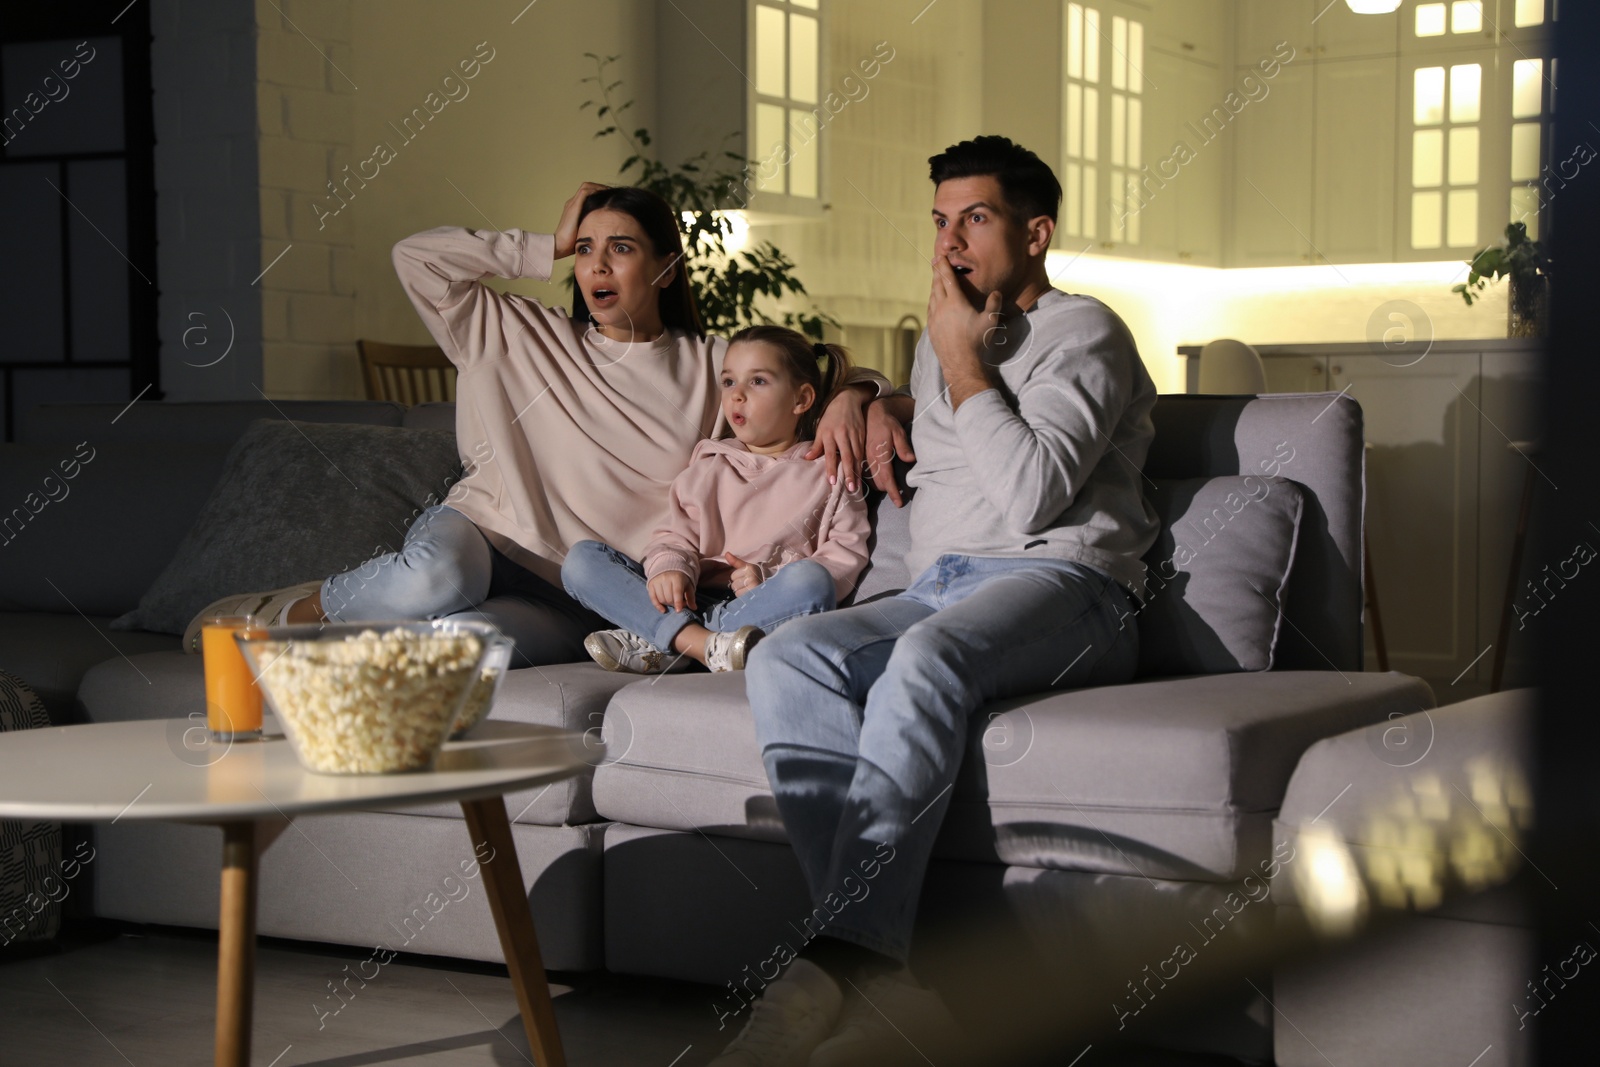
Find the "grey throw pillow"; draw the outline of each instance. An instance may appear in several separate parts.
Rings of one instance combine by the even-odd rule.
[[[461,470],[453,432],[366,425],[257,419],[230,450],[218,482],[172,559],[133,610],[113,621],[111,628],[181,634],[193,616],[222,595],[269,590],[350,570],[378,554],[398,550],[412,520],[426,507],[441,502]]]
[[[1300,486],[1284,478],[1251,475],[1160,481],[1147,494],[1161,522],[1161,532],[1146,557],[1148,596],[1139,616],[1140,674],[1191,674],[1270,670],[1281,624],[1285,585],[1293,562],[1303,502]]]

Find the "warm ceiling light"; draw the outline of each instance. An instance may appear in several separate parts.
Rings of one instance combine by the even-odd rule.
[[[1348,6],[1355,14],[1385,14],[1395,12],[1399,7],[1402,0],[1345,0]]]

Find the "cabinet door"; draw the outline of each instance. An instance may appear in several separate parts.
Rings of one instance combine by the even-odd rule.
[[[1505,605],[1511,551],[1524,491],[1531,481],[1535,505],[1549,501],[1554,490],[1545,477],[1550,465],[1537,448],[1541,428],[1537,417],[1541,384],[1540,361],[1537,347],[1524,351],[1483,353],[1481,395],[1479,546],[1479,612],[1478,643],[1480,648],[1499,642],[1499,622]],[[1516,612],[1512,616],[1503,689],[1532,683],[1533,651],[1548,621],[1527,589],[1527,579],[1543,580],[1556,575],[1545,595],[1562,595],[1560,573],[1573,545],[1551,557],[1541,556],[1537,529],[1524,549],[1514,601],[1523,611],[1520,627]],[[1470,676],[1486,686],[1491,681],[1495,649],[1479,662]],[[1594,530],[1579,524],[1573,535],[1600,547]]]
[[[1222,233],[1223,189],[1227,152],[1226,144],[1219,142],[1209,146],[1183,165],[1175,185],[1177,196],[1177,261],[1191,265],[1220,266],[1222,262]],[[1199,61],[1184,61],[1179,69],[1179,89],[1183,99],[1190,102],[1217,99],[1223,93],[1219,69]]]
[[[1336,263],[1392,262],[1395,255],[1396,148],[1395,144],[1397,59],[1392,57],[1317,61],[1313,68],[1315,81],[1314,222],[1311,238],[1315,256]]]
[[[1224,62],[1228,22],[1222,0],[1152,0],[1148,38],[1148,46],[1185,58],[1196,59],[1216,65]]]
[[[1180,164],[1184,154],[1174,151],[1179,140],[1192,141],[1194,137],[1184,129],[1185,109],[1194,103],[1185,92],[1187,61],[1177,56],[1159,51],[1149,51],[1146,58],[1145,72],[1147,76],[1145,97],[1143,151],[1148,168],[1141,180],[1140,211],[1143,243],[1147,258],[1176,263],[1178,248],[1179,187],[1191,177]]]
[[[1313,39],[1316,60],[1362,56],[1395,56],[1399,51],[1402,20],[1415,17],[1409,5],[1389,14],[1356,14],[1341,0],[1322,6],[1315,23]]]
[[[1239,267],[1301,265],[1311,262],[1313,163],[1313,83],[1311,66],[1295,63],[1284,66],[1274,80],[1268,98],[1248,105],[1218,137],[1235,137],[1232,176],[1232,235],[1228,265]],[[1212,132],[1198,122],[1194,130],[1197,152],[1215,151],[1222,146],[1205,140]]]
[[[1263,357],[1267,393],[1298,393],[1327,391],[1327,379],[1328,361],[1326,357],[1295,355]]]
[[[1297,0],[1237,0],[1237,21],[1235,63],[1242,67],[1255,65],[1259,60],[1271,57],[1280,42],[1286,42],[1296,50],[1299,61],[1310,62],[1314,48],[1314,21],[1317,9],[1327,0]]]
[[[1223,93],[1218,69],[1208,64],[1157,51],[1147,52],[1143,149],[1148,168],[1141,177],[1143,253],[1149,259],[1219,267],[1221,260],[1222,178],[1227,150],[1221,141],[1195,149],[1200,140],[1189,124],[1199,116],[1200,101],[1220,99]]]
[[[1475,355],[1437,354],[1411,366],[1397,367],[1378,355],[1337,356],[1331,360],[1329,388],[1346,391],[1362,405],[1367,443],[1366,531],[1391,668],[1430,680],[1442,704],[1451,699],[1450,686],[1485,648],[1478,640],[1478,575],[1479,445],[1482,432],[1479,362]],[[1367,627],[1367,663],[1375,668],[1371,625]]]

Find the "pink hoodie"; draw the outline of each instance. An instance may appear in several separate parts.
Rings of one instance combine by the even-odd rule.
[[[735,438],[703,440],[694,448],[689,465],[671,484],[668,517],[654,533],[643,560],[647,578],[673,569],[687,574],[696,584],[727,585],[731,569],[722,557],[725,552],[763,566],[768,574],[793,560],[812,558],[831,573],[841,602],[852,590],[868,559],[869,518],[862,488],[850,494],[842,477],[829,487],[824,460],[802,460],[812,443],[805,440],[782,454],[769,457],[752,453]]]

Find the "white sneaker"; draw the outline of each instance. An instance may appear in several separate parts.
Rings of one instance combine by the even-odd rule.
[[[906,971],[850,981],[839,1023],[830,1037],[813,1051],[807,1067],[841,1067],[861,1065],[875,1066],[930,1063],[930,1057],[960,1057],[969,1050],[970,1040],[935,991],[917,984]]]
[[[821,968],[805,959],[795,959],[781,977],[767,986],[762,997],[750,1007],[750,1017],[741,1032],[708,1067],[805,1067],[812,1052],[832,1031],[842,1008],[843,996],[836,982]]]
[[[643,674],[659,674],[683,671],[694,667],[694,661],[683,654],[661,652],[640,636],[624,629],[593,632],[585,638],[584,647],[594,661],[607,671]]]
[[[204,618],[217,615],[254,615],[259,624],[265,626],[283,625],[285,615],[294,604],[317,593],[323,584],[319,579],[264,593],[237,594],[221,598],[207,606],[190,621],[182,637],[182,650],[187,653],[200,653],[200,635]]]
[[[713,672],[739,671],[744,669],[750,652],[758,641],[764,636],[763,631],[754,626],[745,626],[733,632],[715,632],[708,637],[705,648],[706,665]]]

